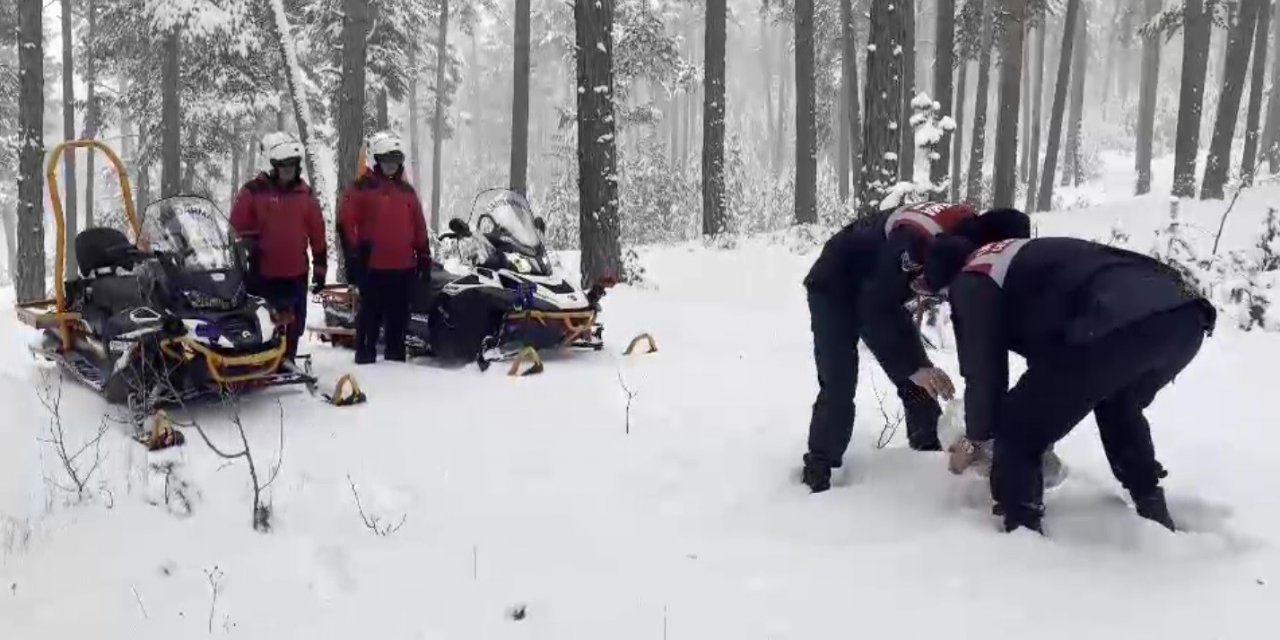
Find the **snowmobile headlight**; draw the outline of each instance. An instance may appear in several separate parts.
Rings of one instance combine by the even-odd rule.
[[[523,255],[510,253],[507,256],[508,261],[519,273],[526,274],[533,273],[534,269],[533,263]]]
[[[185,290],[183,294],[186,301],[189,306],[195,309],[225,309],[233,307],[232,302],[216,296],[212,296],[200,291],[194,290]]]

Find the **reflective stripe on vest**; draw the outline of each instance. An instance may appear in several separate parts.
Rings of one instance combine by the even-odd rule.
[[[887,218],[885,229],[886,236],[899,226],[907,225],[915,228],[931,236],[936,236],[945,232],[950,232],[959,220],[972,215],[971,211],[961,205],[937,202],[927,202],[908,205],[899,208]],[[958,210],[951,216],[945,215],[953,208]]]
[[[1030,240],[1026,239],[1010,239],[986,245],[977,250],[969,259],[963,268],[964,272],[984,274],[993,280],[998,286],[1002,288],[1013,260],[1019,252]]]

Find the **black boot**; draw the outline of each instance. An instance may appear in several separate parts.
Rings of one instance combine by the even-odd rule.
[[[1169,512],[1163,489],[1158,487],[1142,496],[1132,496],[1137,512],[1142,517],[1157,522],[1171,531],[1177,530]]]
[[[802,482],[810,488],[812,493],[819,493],[830,490],[831,468],[824,465],[812,464],[806,463],[802,471]]]
[[[943,450],[941,444],[935,433],[930,436],[909,436],[908,440],[910,448],[915,451],[926,452],[934,452]]]
[[[1021,528],[1026,528],[1044,536],[1042,521],[1043,517],[1043,508],[1029,505],[1021,505],[1007,509],[997,503],[993,508],[993,515],[1003,516],[1003,531],[1009,533]]]
[[[936,400],[913,384],[908,383],[899,389],[899,397],[903,402],[909,447],[914,451],[929,452],[943,451],[937,432],[941,409]]]

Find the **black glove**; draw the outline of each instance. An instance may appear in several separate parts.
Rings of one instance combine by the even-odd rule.
[[[431,272],[432,264],[431,258],[428,256],[419,256],[417,263],[417,271],[420,276],[429,276]]]
[[[323,289],[325,285],[326,275],[324,269],[317,269],[313,271],[312,282],[312,287],[311,291],[313,294],[318,293]]]

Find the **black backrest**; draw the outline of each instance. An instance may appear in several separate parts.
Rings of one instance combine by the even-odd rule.
[[[133,246],[124,233],[116,229],[107,227],[86,228],[75,237],[75,250],[80,276],[87,276],[99,269],[118,267],[129,267],[130,263],[127,249]]]

